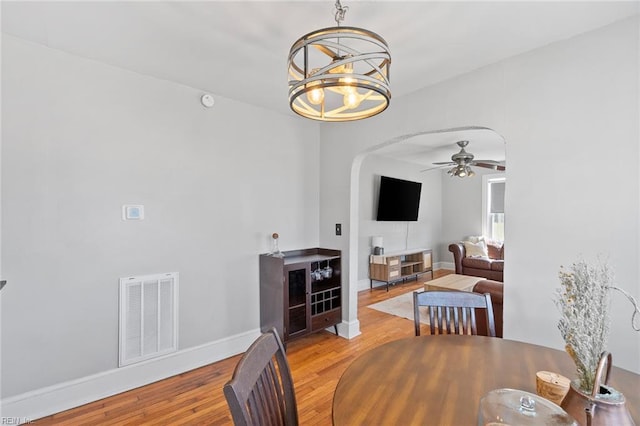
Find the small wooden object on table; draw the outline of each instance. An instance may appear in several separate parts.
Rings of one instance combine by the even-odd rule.
[[[540,396],[558,405],[560,405],[569,390],[570,384],[570,379],[557,373],[546,371],[538,371],[536,374],[536,393]]]
[[[471,292],[476,284],[480,281],[486,279],[482,277],[479,277],[455,274],[450,274],[424,283],[424,287],[425,291],[435,290],[442,291],[440,290],[463,291]]]

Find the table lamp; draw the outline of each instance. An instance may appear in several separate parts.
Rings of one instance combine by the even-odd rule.
[[[373,236],[372,239],[372,245],[374,249],[374,255],[380,255],[384,254],[383,241],[383,237],[381,236]]]

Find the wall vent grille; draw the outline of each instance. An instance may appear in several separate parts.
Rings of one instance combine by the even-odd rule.
[[[152,275],[121,278],[120,283],[119,353],[119,363],[120,367],[177,351],[177,323],[178,273],[164,273]]]

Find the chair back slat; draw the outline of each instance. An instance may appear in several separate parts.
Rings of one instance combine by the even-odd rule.
[[[455,334],[460,334],[460,325],[459,310],[454,307],[451,310],[453,314],[454,320],[454,326]],[[464,319],[462,323],[464,329]],[[464,311],[463,314],[464,316]]]
[[[459,309],[461,312],[461,318],[462,332],[460,333],[457,328],[456,330],[456,334],[466,334],[468,333],[470,320],[469,315],[469,309],[464,307],[459,307],[461,308],[453,308],[455,309]]]
[[[468,292],[450,291],[425,291],[421,292],[414,292],[414,321],[416,337],[420,335],[420,307],[426,307],[429,315],[430,334],[477,334],[476,309],[486,310],[486,316],[488,335],[495,338],[495,324],[490,294],[481,294]]]
[[[254,388],[253,393],[259,403],[259,408],[256,414],[257,416],[261,416],[263,420],[279,417],[281,410],[280,404],[278,398],[278,392],[274,380],[272,367],[272,362],[270,362],[268,367],[261,374]]]
[[[469,309],[469,313],[470,319],[469,324],[471,328],[471,334],[476,335],[477,335],[477,325],[476,320],[475,309]],[[494,331],[494,337],[495,335],[495,329]]]
[[[281,392],[277,391],[282,387],[273,360],[270,361],[262,376],[263,382],[265,406],[265,411],[269,416],[271,418],[279,417],[278,413],[284,413],[285,407]]]
[[[232,378],[224,387],[224,391],[232,416],[235,425],[286,426],[299,424],[293,383],[284,348],[276,330],[272,328],[270,332],[263,334],[250,346],[237,365]]]

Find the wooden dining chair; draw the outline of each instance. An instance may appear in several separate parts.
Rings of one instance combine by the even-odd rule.
[[[287,426],[298,425],[298,416],[293,381],[283,345],[275,329],[261,335],[247,350],[235,368],[232,379],[224,385],[224,393],[232,415],[233,421],[236,426],[261,425]]]
[[[420,336],[420,307],[428,307],[430,334],[468,334],[477,335],[477,331],[475,309],[486,309],[487,332],[489,336],[496,337],[495,324],[490,293],[481,294],[461,291],[424,291],[422,292],[413,292],[415,332],[416,336]]]

